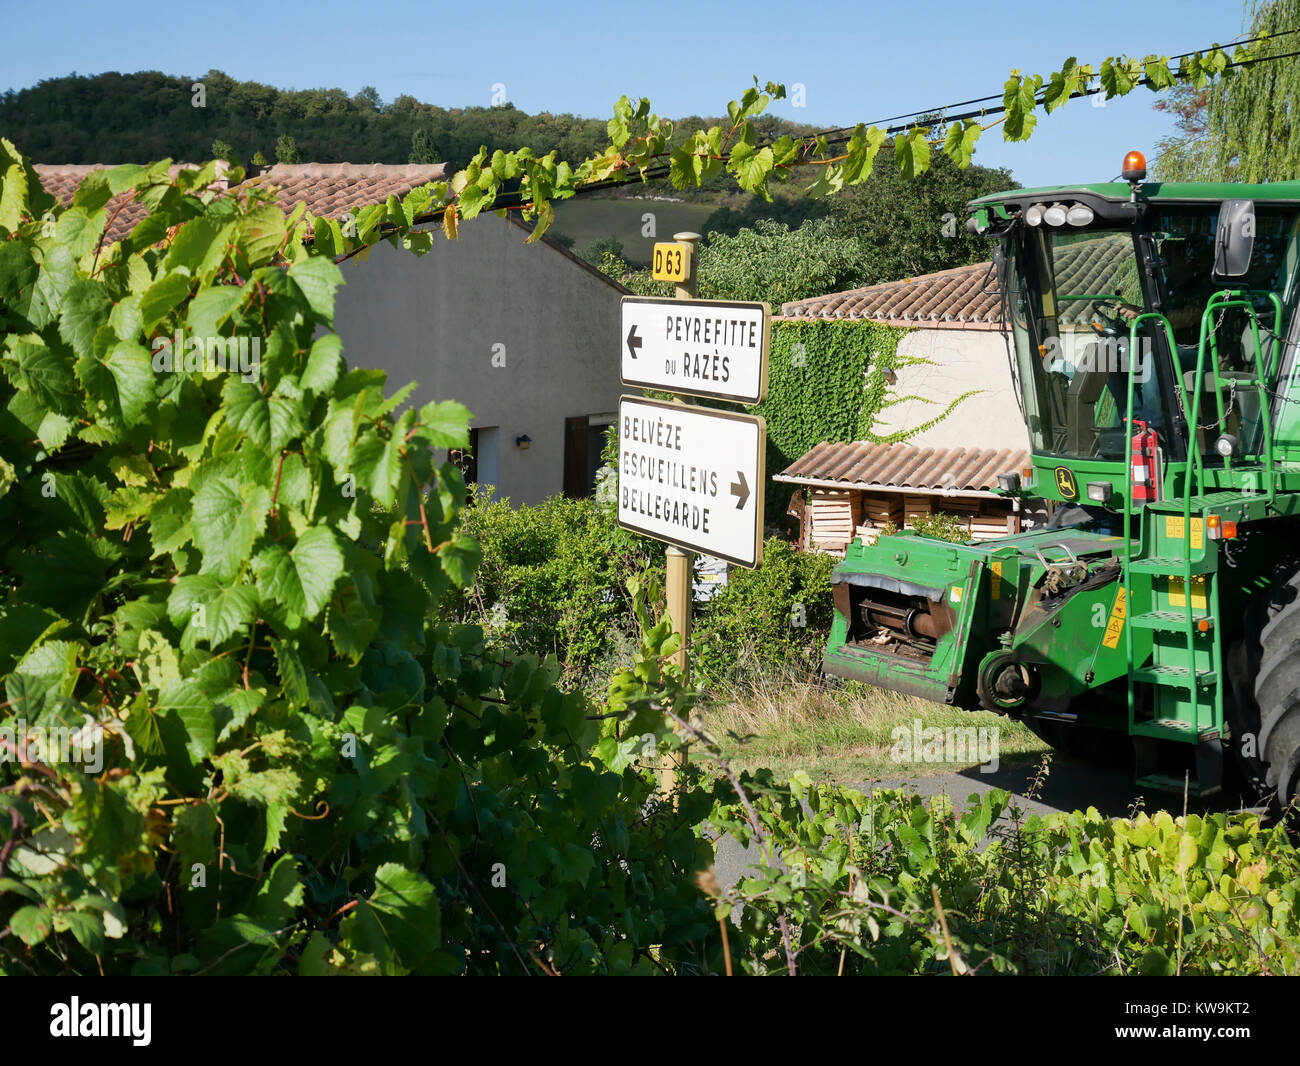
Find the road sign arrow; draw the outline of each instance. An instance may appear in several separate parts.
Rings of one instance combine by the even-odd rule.
[[[744,472],[737,470],[739,482],[732,482],[730,486],[731,494],[737,498],[736,509],[743,509],[751,494]]]
[[[642,347],[643,339],[637,336],[637,327],[635,322],[630,329],[627,336],[627,344],[630,356],[634,359],[638,358],[637,351]]]

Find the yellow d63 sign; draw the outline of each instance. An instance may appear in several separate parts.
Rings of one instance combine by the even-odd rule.
[[[679,242],[655,243],[653,250],[652,275],[653,280],[683,283],[688,280],[690,275],[690,256],[688,246]]]

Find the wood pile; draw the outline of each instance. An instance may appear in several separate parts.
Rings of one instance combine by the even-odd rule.
[[[903,501],[904,517],[907,525],[911,526],[917,518],[927,518],[933,513],[932,508],[933,497],[921,495],[904,494]]]
[[[821,551],[842,556],[848,544],[857,538],[867,545],[874,544],[886,524],[898,529],[912,526],[916,519],[943,513],[954,515],[973,541],[983,541],[1007,535],[1015,527],[1008,524],[1009,512],[990,508],[990,501],[968,497],[950,497],[905,493],[897,495],[873,495],[854,490],[809,489],[804,496],[792,498],[790,512],[801,518],[801,547],[805,550]]]
[[[860,494],[845,490],[816,489],[810,492],[807,505],[811,533],[810,540],[814,549],[841,554],[853,539],[860,521]]]
[[[999,514],[976,514],[971,516],[967,527],[972,540],[980,541],[993,539],[1007,535],[1010,530],[1008,523],[1009,513]]]

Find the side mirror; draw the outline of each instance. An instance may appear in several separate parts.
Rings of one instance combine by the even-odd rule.
[[[1224,201],[1220,208],[1215,238],[1215,260],[1213,272],[1215,279],[1231,279],[1242,278],[1248,273],[1251,263],[1256,227],[1255,206],[1253,200],[1233,199]]]
[[[992,258],[999,291],[1006,292],[1008,261],[1004,243],[999,243],[994,250]]]

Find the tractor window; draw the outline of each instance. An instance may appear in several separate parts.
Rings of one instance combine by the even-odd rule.
[[[1034,453],[1069,458],[1124,459],[1126,445],[1124,419],[1129,358],[1129,322],[1143,307],[1136,256],[1131,231],[1054,229],[1044,226],[1028,230],[1013,259],[1012,305],[1021,380]],[[1149,331],[1144,325],[1134,365],[1135,416],[1148,422],[1161,434],[1166,429],[1155,360],[1150,357]]]
[[[1257,391],[1232,387],[1232,375],[1253,376],[1258,367],[1270,379],[1277,371],[1278,343],[1273,334],[1274,310],[1271,293],[1282,302],[1281,336],[1285,336],[1296,293],[1292,292],[1299,223],[1296,207],[1256,203],[1256,238],[1248,276],[1230,282],[1213,279],[1218,210],[1213,206],[1162,210],[1152,218],[1151,232],[1159,259],[1161,301],[1174,333],[1179,378],[1188,404],[1197,385],[1195,372],[1204,310],[1214,294],[1226,289],[1241,290],[1253,306],[1260,332],[1257,346],[1250,311],[1241,307],[1223,308],[1209,317],[1204,367],[1208,372],[1215,363],[1228,382],[1216,398],[1212,381],[1202,378],[1197,433],[1201,453],[1213,456],[1213,443],[1220,433],[1231,433],[1239,439],[1248,455],[1262,448],[1262,409]]]
[[[1213,294],[1227,288],[1245,288],[1251,291],[1259,314],[1266,317],[1271,330],[1272,306],[1267,293],[1274,293],[1285,302],[1293,300],[1285,285],[1296,253],[1297,212],[1294,207],[1279,208],[1256,204],[1256,234],[1249,275],[1231,282],[1213,280],[1213,272],[1218,211],[1210,207],[1176,212],[1165,210],[1153,219],[1152,233],[1160,260],[1162,300],[1179,348],[1190,347],[1193,357],[1199,340],[1202,313]],[[1223,352],[1223,360],[1253,358],[1252,352]],[[1242,310],[1227,312],[1245,321],[1249,316]],[[1215,332],[1222,334],[1225,323],[1220,323]]]

